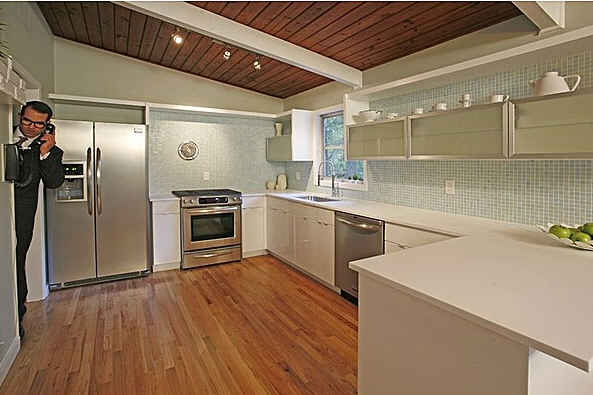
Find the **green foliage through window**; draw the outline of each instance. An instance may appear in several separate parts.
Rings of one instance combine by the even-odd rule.
[[[343,112],[326,115],[322,117],[323,142],[324,150],[324,160],[333,164],[336,170],[337,177],[342,179],[363,180],[364,173],[363,168],[363,161],[344,161],[344,125]],[[325,166],[324,175],[328,177],[331,176],[331,166]]]

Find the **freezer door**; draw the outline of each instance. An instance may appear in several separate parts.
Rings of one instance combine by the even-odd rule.
[[[93,170],[94,165],[93,148],[93,122],[65,121],[55,120],[57,145],[64,151],[63,162],[78,162],[83,164],[86,170],[85,179],[86,199],[82,201],[58,201],[58,195],[61,189],[46,189],[45,193],[46,211],[46,233],[48,272],[49,284],[57,284],[80,280],[96,278],[93,196]],[[62,188],[67,187],[68,179]]]
[[[97,269],[99,277],[143,271],[148,268],[147,217],[148,207],[147,192],[146,151],[147,139],[144,125],[95,123],[95,166],[96,182],[95,191],[97,258]]]

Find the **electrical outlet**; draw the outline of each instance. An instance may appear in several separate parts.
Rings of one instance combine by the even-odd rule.
[[[208,171],[204,171],[203,174],[203,180],[206,181],[210,180],[210,173]]]
[[[300,172],[296,172],[295,176],[296,180],[300,180],[301,178],[301,174]]]
[[[445,194],[455,195],[455,180],[445,180]]]

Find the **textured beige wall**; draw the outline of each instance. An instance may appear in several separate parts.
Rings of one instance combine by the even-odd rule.
[[[211,107],[238,110],[273,113],[282,112],[282,100],[269,96],[234,87],[148,63],[56,37],[55,42],[55,92],[63,94],[146,101],[161,103]]]
[[[284,100],[284,110],[286,111],[292,109],[315,110],[342,103],[344,93],[352,91],[352,88],[346,85],[336,82],[331,82],[290,97]]]
[[[47,97],[47,93],[52,92],[54,88],[54,52],[53,48],[54,40],[50,30],[37,5],[32,2],[1,2],[0,7],[0,22],[5,23],[4,31],[0,34],[0,38],[6,42],[8,53],[40,82],[42,86],[42,97]]]
[[[15,338],[17,331],[16,327],[17,323],[16,308],[15,300],[16,296],[14,248],[12,241],[12,193],[11,195],[12,185],[8,183],[0,183],[0,251],[3,251],[0,255],[0,299],[3,303],[0,303],[0,362],[7,354],[10,346]],[[12,116],[9,105],[0,104],[0,143],[9,143],[9,128],[4,126],[10,124],[10,117]],[[2,380],[2,371],[0,371],[0,384]]]

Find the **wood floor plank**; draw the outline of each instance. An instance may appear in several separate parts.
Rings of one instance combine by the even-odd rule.
[[[206,267],[185,271],[160,272],[145,277],[52,292],[47,300],[30,304],[24,323],[28,336],[0,390],[0,394],[50,393],[55,394],[282,394],[356,394],[358,309],[334,292],[270,256],[247,258],[241,262]]]

